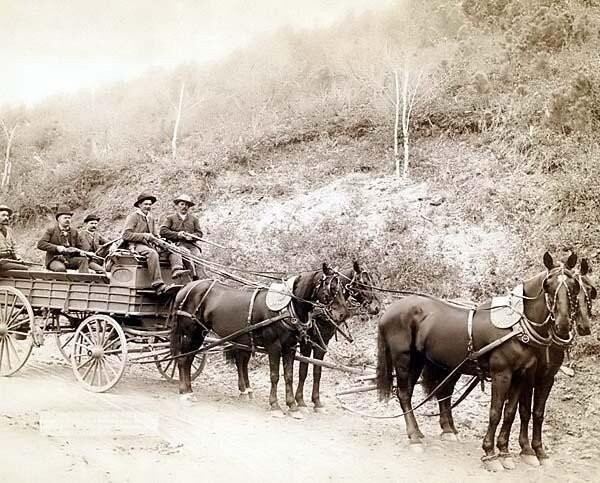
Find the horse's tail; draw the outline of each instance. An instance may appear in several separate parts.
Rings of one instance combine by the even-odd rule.
[[[183,343],[182,338],[182,329],[180,321],[180,316],[179,312],[189,293],[195,285],[195,281],[184,286],[176,295],[172,308],[172,320],[170,328],[170,351],[172,356],[180,355]]]
[[[389,399],[391,393],[393,381],[392,363],[390,349],[386,339],[382,325],[379,325],[378,334],[378,351],[376,379],[378,392],[380,400]]]

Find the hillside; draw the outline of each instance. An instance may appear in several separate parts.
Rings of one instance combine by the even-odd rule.
[[[592,68],[600,45],[600,5],[594,1],[507,0],[488,2],[469,0],[459,3],[435,0],[425,6],[407,0],[390,9],[347,18],[325,30],[279,32],[231,55],[220,64],[180,66],[176,71],[155,70],[136,80],[68,98],[53,98],[34,108],[3,109],[0,114],[8,126],[19,123],[12,149],[13,173],[5,199],[17,212],[16,226],[26,254],[37,259],[35,240],[57,204],[65,202],[76,210],[76,222],[90,209],[102,215],[105,232],[117,234],[137,192],[148,189],[159,194],[158,214],[165,215],[176,192],[187,192],[202,202],[201,215],[211,238],[233,249],[209,254],[219,261],[281,270],[311,267],[326,259],[337,265],[358,257],[379,274],[386,284],[430,291],[439,295],[477,298],[494,293],[538,268],[542,252],[547,249],[561,256],[572,249],[600,264],[598,244],[600,196],[597,191],[600,117],[600,70]],[[393,71],[405,69],[422,78],[412,119],[410,179],[393,178]],[[182,81],[186,88],[176,155],[170,151],[176,101]]]
[[[30,260],[41,261],[35,242],[58,204],[67,204],[75,210],[75,225],[91,210],[103,217],[100,228],[106,235],[117,236],[138,192],[150,190],[160,198],[154,209],[160,218],[169,212],[174,195],[185,191],[200,203],[196,208],[209,239],[229,249],[205,248],[210,259],[232,266],[290,272],[317,267],[325,261],[342,267],[358,259],[383,287],[421,291],[439,296],[478,300],[500,293],[542,268],[542,255],[547,249],[560,259],[572,251],[589,259],[596,272],[600,267],[600,135],[600,0],[434,0],[427,2],[404,0],[391,9],[346,18],[325,30],[281,30],[212,65],[183,65],[174,70],[156,69],[133,81],[118,83],[97,91],[52,98],[34,107],[0,108],[0,118],[9,126],[18,125],[12,149],[13,170],[11,183],[1,200],[15,209],[15,228],[22,253]],[[566,458],[598,458],[598,448],[589,448],[600,432],[597,363],[600,352],[600,330],[595,322],[591,336],[578,339],[571,353],[576,374],[572,380],[561,373],[551,399],[547,440]],[[393,72],[406,70],[421,80],[410,129],[410,163],[408,179],[395,178],[393,142],[394,102]],[[329,358],[348,364],[374,363],[376,319],[352,322],[355,344],[335,343]],[[171,144],[181,83],[186,87],[175,154]],[[472,442],[481,436],[481,424],[466,431]],[[0,134],[0,152],[5,152],[6,140]]]

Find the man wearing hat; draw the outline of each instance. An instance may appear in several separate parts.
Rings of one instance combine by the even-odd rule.
[[[199,257],[201,254],[201,250],[197,245],[195,238],[202,238],[203,235],[198,218],[189,212],[190,208],[195,205],[190,196],[185,194],[177,196],[174,200],[175,208],[176,213],[167,216],[160,228],[160,236],[166,239],[174,242],[178,245],[185,248],[190,251],[192,255]],[[207,278],[202,265],[184,261],[184,263],[192,272],[194,279]]]
[[[45,265],[49,270],[59,272],[65,272],[69,269],[77,269],[82,273],[88,273],[88,258],[80,256],[80,239],[77,230],[71,226],[72,211],[66,206],[60,206],[55,215],[57,223],[47,228],[38,243],[37,248],[46,252]]]
[[[12,209],[5,205],[0,205],[0,271],[11,270],[25,270],[28,268],[26,264],[20,263],[22,259],[16,252],[16,244],[13,232],[9,225],[10,219],[13,213]]]
[[[172,286],[167,286],[163,281],[160,269],[160,259],[158,251],[151,246],[153,241],[158,240],[158,235],[156,223],[151,213],[152,206],[156,201],[156,197],[146,191],[139,195],[134,205],[135,211],[127,216],[122,235],[124,241],[129,242],[130,248],[139,254],[145,256],[150,274],[152,278],[152,286],[159,295],[169,290]],[[182,275],[189,273],[183,266],[182,260],[180,255],[169,252],[168,256],[172,271],[173,278],[177,278]]]
[[[103,245],[110,241],[98,234],[97,229],[100,218],[94,214],[89,214],[85,217],[83,228],[79,230],[79,248],[85,251],[95,253]],[[104,270],[98,263],[91,261],[89,263],[89,268],[97,272],[104,272]]]

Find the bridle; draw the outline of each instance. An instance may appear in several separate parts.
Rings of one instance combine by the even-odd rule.
[[[339,276],[344,278],[347,282],[343,284],[344,296],[349,309],[354,310],[364,309],[368,305],[375,299],[375,295],[371,292],[371,297],[365,297],[365,289],[372,287],[373,283],[373,278],[368,271],[359,271],[353,270],[353,275],[351,279],[338,271]],[[364,287],[364,289],[358,288],[360,287]]]

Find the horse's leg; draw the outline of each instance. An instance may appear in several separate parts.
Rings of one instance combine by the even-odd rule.
[[[249,363],[252,353],[248,351],[242,351],[243,353],[241,364],[242,366],[242,370],[248,396],[249,399],[253,399],[253,390],[250,384],[249,378],[248,367]]]
[[[411,379],[413,379],[415,371],[413,371],[411,365],[414,361],[411,358],[411,353],[408,349],[407,351],[398,353],[393,356],[394,362],[394,367],[396,372],[398,397],[402,409],[404,413],[407,434],[411,443],[420,443],[424,437],[418,426],[415,416],[412,410],[412,402],[411,402],[413,390]]]
[[[322,367],[318,365],[314,365],[313,370],[313,386],[311,399],[314,405],[315,412],[323,408],[323,405],[320,400],[320,383],[322,372]],[[324,359],[325,353],[321,348],[314,348],[313,352],[314,358],[321,361]]]
[[[535,386],[533,405],[533,426],[531,443],[538,459],[543,464],[549,464],[550,462],[542,443],[542,428],[544,419],[546,402],[553,386],[554,382],[554,375],[544,378],[539,384]]]
[[[533,391],[533,384],[532,381],[523,386],[520,396],[519,401],[520,429],[519,442],[521,449],[521,460],[525,463],[532,466],[539,466],[539,462],[535,453],[530,443],[529,434],[529,423],[531,419]]]
[[[306,406],[303,395],[305,381],[307,377],[308,371],[308,363],[300,362],[299,365],[299,378],[295,396],[296,404],[297,402],[298,407],[305,408]],[[308,357],[310,356],[312,349],[311,345],[303,341],[300,345],[300,352],[303,356]]]
[[[240,399],[247,397],[247,392],[246,381],[244,375],[244,367],[243,362],[246,351],[242,350],[235,350],[235,362],[237,370],[238,376],[238,383],[239,395]]]
[[[294,397],[293,382],[293,365],[296,348],[295,343],[292,347],[284,347],[283,352],[284,380],[285,384],[286,400],[286,404],[291,412],[299,410]]]
[[[283,416],[283,413],[277,399],[277,387],[279,379],[279,373],[281,354],[281,347],[277,344],[271,344],[268,350],[269,363],[270,369],[270,376],[271,386],[269,399],[270,409],[275,412],[274,414],[278,416]]]
[[[505,367],[501,369],[496,368],[492,368],[492,394],[490,406],[488,428],[482,445],[485,455],[482,459],[487,469],[494,471],[502,470],[503,466],[497,459],[494,449],[494,443],[497,427],[500,421],[507,394],[510,388],[512,376],[510,369],[504,363]],[[496,366],[500,365],[497,361]]]
[[[511,429],[516,415],[520,394],[524,385],[523,378],[514,376],[508,393],[508,399],[505,405],[503,419],[501,428],[497,438],[497,446],[503,467],[506,469],[515,469],[515,465],[510,455],[509,448],[509,441]]]
[[[458,440],[457,436],[458,432],[455,427],[452,412],[452,401],[451,397],[454,392],[455,386],[460,376],[455,377],[457,378],[452,378],[440,389],[438,397],[438,402],[440,414],[440,424],[442,431],[441,439],[448,441],[456,441]],[[443,380],[442,378],[439,382]]]

